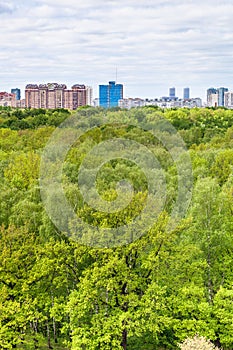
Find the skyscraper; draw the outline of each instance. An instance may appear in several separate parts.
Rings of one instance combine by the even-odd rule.
[[[190,90],[187,86],[185,89],[184,87],[183,94],[183,99],[190,99]]]
[[[170,99],[175,99],[176,95],[176,91],[175,87],[173,87],[169,89],[169,95]]]
[[[222,108],[225,104],[225,100],[224,95],[225,97],[225,92],[228,92],[228,88],[221,87],[217,90],[218,92],[218,106],[222,106]]]
[[[105,108],[116,107],[118,106],[118,101],[122,99],[123,99],[123,85],[121,84],[116,84],[115,81],[109,81],[109,84],[107,85],[99,85],[99,104],[100,106]]]

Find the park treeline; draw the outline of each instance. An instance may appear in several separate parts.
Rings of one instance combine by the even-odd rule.
[[[151,106],[127,110],[84,107],[76,111],[58,110],[0,108],[0,316],[0,349],[38,349],[109,350],[126,349],[133,350],[178,349],[178,344],[187,338],[196,335],[204,336],[223,349],[233,348],[233,179],[233,111],[224,109],[190,109],[164,110]],[[143,145],[158,161],[161,166],[155,169],[149,165],[149,175],[159,181],[165,177],[166,187],[162,209],[147,232],[142,230],[136,239],[127,240],[115,247],[110,244],[111,238],[102,237],[100,247],[96,247],[95,238],[87,232],[86,241],[69,235],[50,220],[40,193],[40,161],[46,145],[59,125],[70,117],[76,118],[87,131],[73,143],[63,164],[62,183],[67,200],[77,216],[94,228],[115,228],[128,224],[138,216],[145,205],[149,192],[146,176],[136,161],[117,158],[104,161],[94,184],[103,200],[110,202],[117,198],[117,184],[123,179],[128,179],[133,188],[133,198],[126,208],[115,213],[95,210],[84,200],[78,181],[82,161],[91,150],[102,142],[109,140],[132,140]],[[192,198],[186,214],[172,230],[168,230],[168,224],[179,191],[178,178],[187,176],[184,169],[182,174],[178,174],[172,155],[177,143],[167,147],[146,128],[156,129],[159,121],[161,135],[171,141],[170,132],[176,129],[180,138],[185,142],[192,165],[192,178],[186,179],[188,193]],[[86,184],[92,180],[93,165],[97,160],[94,155],[89,160],[85,175]],[[56,206],[56,193],[55,198],[50,204]]]

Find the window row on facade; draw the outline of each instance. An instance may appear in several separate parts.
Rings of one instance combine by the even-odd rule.
[[[33,84],[27,84],[25,91],[25,106],[28,108],[40,108],[51,109],[64,108],[74,110],[81,106],[91,105],[92,97],[92,88],[88,86],[81,84],[77,84],[73,85],[71,89],[67,89],[66,84],[49,83],[47,84],[39,84],[41,85]]]

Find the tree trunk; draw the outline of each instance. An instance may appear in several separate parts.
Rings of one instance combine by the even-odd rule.
[[[49,326],[49,322],[47,318],[47,339],[48,349],[52,349],[51,342],[50,331]]]
[[[128,349],[127,348],[127,331],[125,328],[122,333],[122,344],[121,344],[124,350]]]
[[[54,316],[53,319],[53,329],[54,341],[56,345],[58,342],[57,337],[56,326],[56,322]]]

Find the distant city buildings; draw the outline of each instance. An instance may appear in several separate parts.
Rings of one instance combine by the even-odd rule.
[[[109,81],[109,84],[107,85],[99,85],[99,106],[104,108],[117,107],[118,105],[118,101],[122,99],[123,99],[123,85],[121,84],[116,84],[116,82],[114,81]]]
[[[233,92],[226,91],[228,92],[225,92],[224,96],[225,102],[225,106],[226,108],[233,109]]]
[[[169,97],[171,100],[176,99],[176,91],[175,87],[173,87],[169,89]]]
[[[222,106],[221,107],[225,106],[225,93],[228,92],[228,88],[221,87],[217,90],[218,94],[218,106]]]
[[[15,89],[11,89],[11,93],[5,92],[0,92],[0,106],[17,108],[25,107],[25,100],[21,100],[21,98],[20,89],[16,88]]]
[[[16,95],[16,99],[18,102],[21,98],[21,92],[19,88],[13,88],[12,90],[11,88],[11,93]]]
[[[7,107],[16,107],[16,95],[13,93],[4,92],[0,92],[0,106]]]
[[[146,105],[146,103],[144,99],[138,98],[123,98],[125,99],[120,99],[118,102],[118,106],[121,108],[128,109],[138,107],[142,107]]]
[[[83,84],[76,84],[69,90],[65,84],[51,83],[47,84],[39,84],[41,85],[33,84],[28,84],[25,89],[25,104],[27,108],[44,108],[49,109],[64,108],[74,110],[81,106],[88,105],[92,96],[92,87],[87,87]]]
[[[220,107],[233,108],[231,107],[230,106],[229,97],[230,95],[228,93],[228,88],[222,87],[218,88],[214,88],[212,87],[207,90],[207,106],[210,107]]]
[[[99,105],[99,98],[94,98],[92,102],[92,106],[94,107],[98,107]]]
[[[190,99],[190,90],[187,86],[185,89],[184,87],[183,94],[183,99],[186,100]]]
[[[99,85],[99,96],[93,99],[93,90],[91,86],[87,86],[83,84],[74,84],[69,90],[65,84],[52,83],[42,84],[27,84],[25,90],[25,99],[21,99],[21,92],[19,88],[12,88],[10,93],[4,91],[0,92],[0,106],[18,108],[33,108],[56,109],[62,108],[74,110],[82,106],[90,106],[107,108],[118,107],[127,109],[141,107],[151,105],[160,108],[186,108],[215,107],[224,107],[229,109],[233,109],[233,90],[231,91],[226,87],[220,87],[218,88],[212,87],[207,90],[206,102],[203,103],[200,97],[190,98],[190,87],[183,88],[183,94],[182,98],[176,97],[176,87],[169,88],[169,96],[163,96],[159,98],[127,98],[123,98],[123,84],[117,84],[114,80],[105,85]]]
[[[217,107],[218,105],[218,93],[217,89],[216,89],[212,87],[207,90],[207,106],[210,107]]]
[[[183,107],[190,108],[201,108],[202,106],[202,101],[200,98],[184,99],[180,99],[176,98],[175,100],[167,97],[163,97],[159,99],[149,99],[131,98],[127,98],[119,100],[118,106],[121,108],[125,108],[127,109],[146,106],[156,106],[160,108],[185,108]]]
[[[88,106],[92,106],[93,104],[93,90],[91,86],[86,86],[86,103]]]

